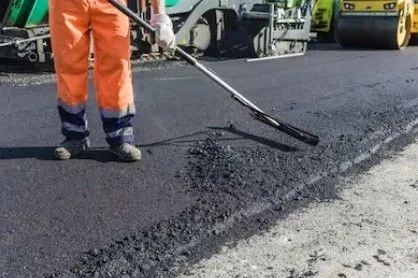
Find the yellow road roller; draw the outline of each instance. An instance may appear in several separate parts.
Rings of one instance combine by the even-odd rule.
[[[418,32],[418,9],[414,9],[416,5],[413,0],[340,0],[339,9],[335,24],[335,38],[338,44],[343,47],[356,47],[369,48],[392,49],[404,50],[407,47],[413,34]]]
[[[418,0],[415,0],[414,3],[414,13],[412,19],[412,28],[411,30],[412,38],[414,42],[415,45],[418,38]]]

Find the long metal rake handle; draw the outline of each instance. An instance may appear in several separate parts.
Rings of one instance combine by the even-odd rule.
[[[258,120],[288,134],[293,137],[308,144],[315,146],[319,143],[319,139],[317,136],[282,122],[268,115],[233,88],[215,74],[210,70],[201,64],[194,58],[186,52],[177,46],[175,51],[190,64],[197,68],[230,93],[233,98],[253,112],[253,116]],[[156,30],[143,19],[117,0],[106,0],[127,16],[147,30],[149,32],[154,35],[156,34]]]

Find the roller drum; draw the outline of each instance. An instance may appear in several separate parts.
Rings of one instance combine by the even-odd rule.
[[[411,21],[409,15],[402,18],[399,16],[340,16],[336,23],[336,31],[335,40],[343,47],[356,47],[371,48],[394,49],[402,50],[407,46],[411,36],[410,27]]]

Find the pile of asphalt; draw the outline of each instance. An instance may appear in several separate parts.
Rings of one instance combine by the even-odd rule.
[[[190,168],[188,172],[189,185],[191,189],[206,193],[223,195],[233,197],[243,203],[253,200],[270,200],[278,188],[291,187],[295,186],[288,182],[293,180],[302,173],[314,172],[301,165],[297,168],[298,160],[292,160],[288,161],[288,152],[276,151],[266,147],[253,148],[225,145],[220,144],[215,138],[207,138],[205,141],[197,142],[195,146],[188,151],[193,155],[195,159],[190,161]],[[288,167],[292,169],[300,168],[298,172],[288,172]],[[305,155],[301,153],[293,154],[301,158]],[[296,151],[296,149],[289,147],[289,151]],[[281,163],[286,160],[288,163]]]
[[[402,134],[404,127],[409,123],[418,118],[418,113],[414,108],[396,107],[389,105],[378,110],[363,110],[358,117],[367,121],[362,120],[353,124],[360,132],[338,132],[338,128],[331,125],[341,121],[340,117],[346,117],[344,112],[331,114],[312,111],[312,116],[323,124],[323,134],[329,134],[315,149],[295,142],[291,148],[286,140],[280,143],[266,140],[262,143],[233,144],[223,139],[227,133],[235,134],[240,133],[233,126],[214,133],[204,140],[197,142],[187,150],[188,162],[186,169],[181,169],[176,175],[180,185],[185,187],[197,200],[196,205],[188,208],[176,217],[160,223],[146,230],[134,231],[110,245],[87,252],[79,262],[65,272],[52,274],[51,277],[170,277],[181,271],[186,265],[209,255],[226,243],[247,237],[267,228],[273,223],[294,209],[314,201],[327,201],[337,198],[338,191],[333,187],[339,176],[364,171],[389,155],[391,150],[404,146],[415,140],[416,134]],[[358,162],[361,157],[387,138],[396,133],[403,135],[383,146],[368,159]],[[335,130],[333,134],[325,129]]]

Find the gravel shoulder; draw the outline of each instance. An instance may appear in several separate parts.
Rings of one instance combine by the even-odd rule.
[[[315,203],[291,213],[286,220],[278,221],[276,225],[267,232],[242,241],[233,247],[223,247],[221,252],[190,267],[178,277],[328,277],[417,277],[418,269],[418,214],[418,143],[409,146],[394,157],[384,161],[360,176],[344,178],[337,187],[341,190],[339,194],[340,199],[331,203]]]

